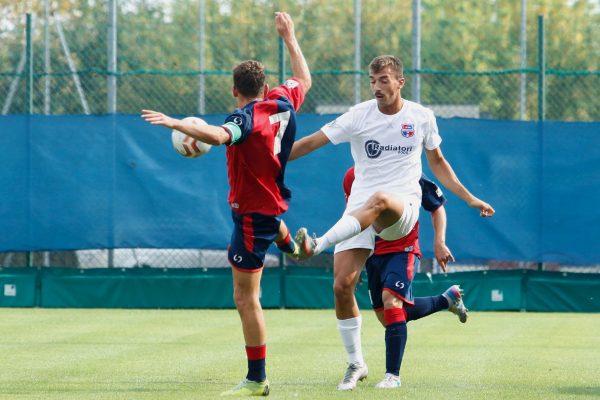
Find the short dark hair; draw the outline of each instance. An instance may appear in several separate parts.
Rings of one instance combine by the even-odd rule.
[[[388,66],[392,71],[396,73],[397,78],[403,78],[403,65],[400,59],[392,55],[382,55],[374,58],[370,63],[369,68],[371,72],[378,73],[382,71]]]
[[[263,88],[265,83],[265,68],[263,64],[254,60],[249,60],[239,63],[233,70],[233,84],[240,94],[246,97],[258,97],[260,92]]]

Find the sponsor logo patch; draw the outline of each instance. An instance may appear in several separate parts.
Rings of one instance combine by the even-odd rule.
[[[376,158],[380,156],[383,151],[389,151],[394,152],[400,154],[408,154],[412,152],[415,146],[409,146],[387,145],[381,145],[378,141],[374,140],[369,140],[365,142],[365,152],[369,158]]]

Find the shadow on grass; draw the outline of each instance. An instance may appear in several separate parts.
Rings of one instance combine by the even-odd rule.
[[[0,388],[0,398],[5,398],[1,395],[24,395],[45,393],[49,394],[64,393],[78,393],[83,394],[108,393],[112,392],[119,393],[146,393],[160,392],[171,393],[178,393],[197,392],[199,389],[204,388],[208,385],[215,385],[215,391],[221,391],[228,387],[234,385],[234,380],[227,384],[219,380],[207,378],[208,379],[191,380],[187,381],[155,380],[140,384],[139,380],[130,380],[96,381],[92,382],[84,381],[59,383],[51,386],[47,385],[29,386],[25,388]]]
[[[562,394],[575,395],[584,396],[588,396],[596,398],[600,398],[600,386],[596,386],[594,387],[569,387],[559,388],[557,391]]]

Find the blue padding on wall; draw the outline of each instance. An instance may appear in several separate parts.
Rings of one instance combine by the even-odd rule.
[[[462,183],[476,196],[492,204],[497,213],[492,219],[481,218],[478,211],[471,208],[447,190],[443,191],[448,199],[446,205],[448,218],[447,239],[448,245],[460,259],[538,260],[539,241],[540,195],[539,171],[540,161],[539,135],[536,123],[509,121],[486,121],[470,119],[439,119],[438,124],[442,140],[441,149]],[[432,249],[432,223],[422,222],[422,245],[427,249]],[[433,177],[429,169],[425,168],[427,175]]]
[[[186,159],[172,149],[168,129],[148,125],[136,115],[80,116],[17,116],[0,116],[0,144],[4,150],[0,175],[0,251],[53,250],[129,247],[174,248],[226,248],[231,230],[230,212],[226,200],[228,190],[224,147],[215,148],[199,159]],[[463,183],[477,196],[491,203],[497,210],[496,216],[486,220],[447,190],[448,233],[447,241],[458,260],[514,260],[587,264],[600,262],[600,212],[596,206],[600,201],[600,123],[526,122],[461,119],[440,119],[438,123],[443,140],[442,149]],[[306,157],[288,164],[286,182],[293,192],[290,211],[283,217],[293,231],[302,224],[320,235],[338,219],[344,207],[341,183],[344,172],[352,163],[348,144],[327,146]],[[299,115],[299,138],[317,130],[336,116]],[[421,212],[421,247],[426,255],[432,255],[432,231],[427,212]],[[203,116],[209,123],[220,124],[224,115]]]

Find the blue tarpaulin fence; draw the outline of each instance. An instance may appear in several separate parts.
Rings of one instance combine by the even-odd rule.
[[[226,203],[227,185],[224,148],[215,148],[199,159],[186,159],[172,149],[168,129],[148,125],[138,115],[64,116],[0,116],[0,147],[3,151],[0,172],[0,251],[64,250],[98,248],[226,248],[231,230],[230,211]],[[513,260],[578,264],[600,263],[600,133],[600,123],[530,122],[465,119],[439,119],[438,123],[443,140],[442,149],[463,183],[476,195],[492,204],[498,213],[491,219],[484,219],[447,190],[448,242],[456,257],[462,260]],[[320,235],[340,217],[344,206],[341,182],[345,171],[352,163],[348,145],[330,145],[288,165],[286,182],[294,194],[289,210],[284,218],[293,231],[303,224]],[[317,130],[335,116],[299,115],[299,138]],[[425,255],[432,255],[431,226],[429,216],[422,212],[421,244]],[[203,116],[208,123],[221,124],[224,115]]]

